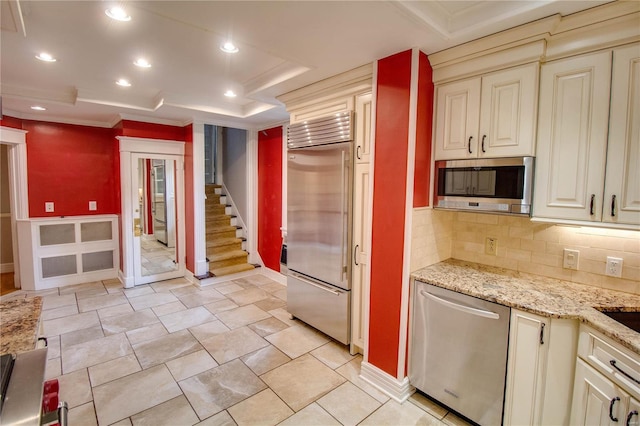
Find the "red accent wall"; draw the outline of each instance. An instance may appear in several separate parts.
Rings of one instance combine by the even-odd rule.
[[[120,213],[119,194],[119,176],[114,176],[115,164],[120,160],[114,154],[114,133],[113,129],[23,120],[23,129],[28,131],[26,137],[27,151],[29,206],[29,217],[40,217],[109,214],[116,214]],[[45,202],[55,202],[55,209],[53,213],[45,212]],[[89,211],[88,201],[97,201],[97,211]]]
[[[185,135],[187,127],[191,127],[191,125],[184,127],[141,122],[128,120],[122,120],[118,125],[122,130],[121,136],[145,138],[170,140],[185,141]]]
[[[194,156],[197,155],[194,151],[193,138],[193,126],[188,124],[183,130],[185,145],[184,163],[185,173],[185,234],[186,256],[186,268],[192,272],[195,272],[195,258],[194,235],[195,231],[194,216],[195,212],[194,207]],[[200,155],[204,155],[203,151]]]
[[[8,127],[18,129],[22,129],[22,120],[12,117],[4,115],[0,121],[0,126]]]
[[[419,52],[417,115],[414,185],[414,193],[413,208],[430,206],[429,200],[431,167],[432,124],[434,93],[434,88],[432,76],[432,69],[426,54]]]
[[[411,62],[412,52],[408,50],[391,56],[378,61],[378,70],[376,111],[374,184],[373,201],[370,290],[369,351],[368,361],[392,376],[397,376],[403,262],[408,149],[409,103],[411,76]]]
[[[283,150],[282,139],[283,135],[282,126],[264,130],[265,136],[261,130],[258,134],[258,251],[266,267],[279,272],[280,249],[282,241],[281,237],[282,215],[282,160]]]

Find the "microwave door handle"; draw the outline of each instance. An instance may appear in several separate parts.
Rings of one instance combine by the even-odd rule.
[[[420,294],[423,296],[428,298],[435,302],[453,309],[473,315],[496,320],[500,318],[499,314],[489,311],[487,311],[460,304],[454,303],[436,296],[421,289]]]

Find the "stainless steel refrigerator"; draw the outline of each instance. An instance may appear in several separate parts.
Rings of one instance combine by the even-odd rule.
[[[351,113],[340,113],[329,117],[291,125],[288,130],[287,207],[287,308],[290,314],[346,345],[350,342],[351,310],[350,244],[351,234],[351,219],[353,122]]]

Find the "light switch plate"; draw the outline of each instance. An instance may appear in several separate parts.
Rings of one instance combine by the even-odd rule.
[[[95,201],[89,201],[89,210],[92,211],[96,211],[97,209],[97,202]]]
[[[574,270],[578,270],[578,266],[579,256],[580,252],[578,250],[564,249],[563,262],[563,268],[568,269]]]
[[[54,212],[54,202],[45,202],[45,212]]]

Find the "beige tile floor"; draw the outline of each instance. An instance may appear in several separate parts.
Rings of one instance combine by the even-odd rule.
[[[401,405],[359,378],[361,356],[351,356],[347,348],[297,320],[291,320],[286,311],[286,287],[257,272],[250,276],[200,288],[183,279],[170,280],[125,290],[117,280],[83,284],[40,292],[43,297],[43,331],[49,342],[47,378],[59,378],[61,399],[68,402],[70,425],[335,425],[462,425],[462,420],[417,393]],[[30,297],[24,292],[16,292],[11,297]]]

